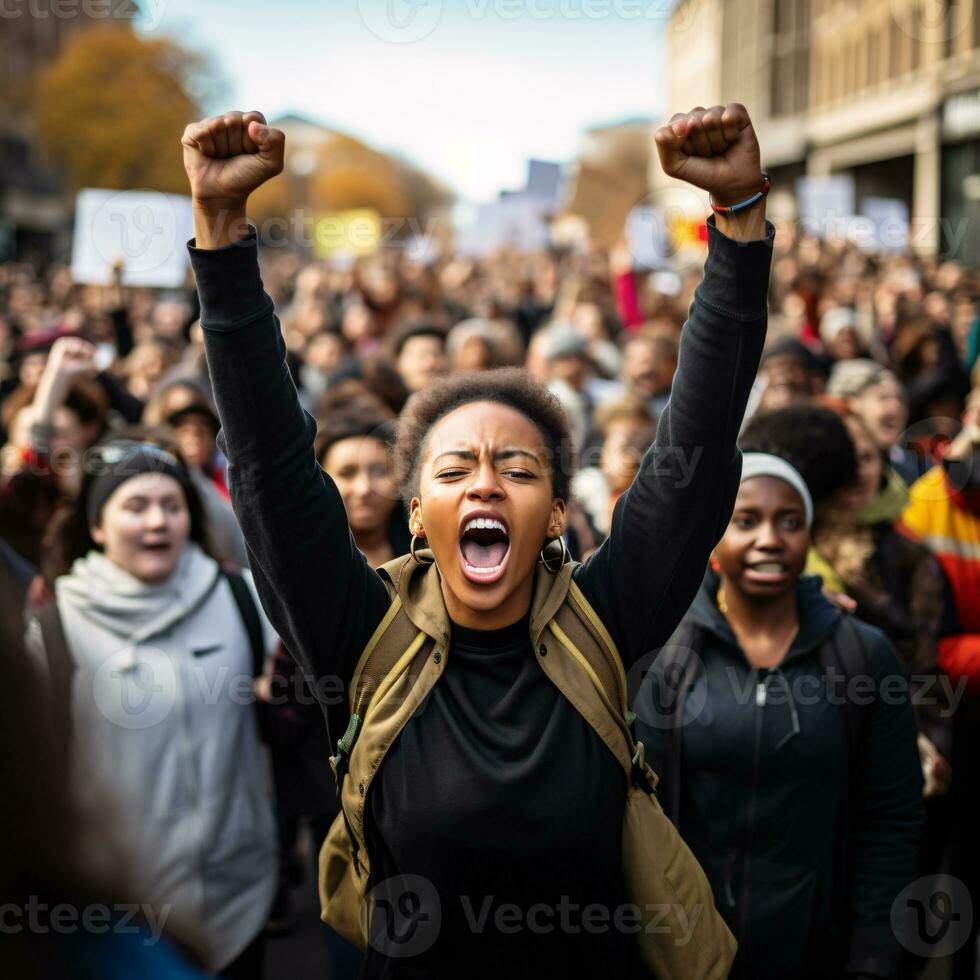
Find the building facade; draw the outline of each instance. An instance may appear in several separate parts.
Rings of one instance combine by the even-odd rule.
[[[671,104],[708,104],[742,101],[750,108],[765,151],[764,163],[774,177],[773,205],[781,215],[795,207],[792,194],[777,199],[775,188],[792,190],[798,177],[848,176],[853,180],[854,211],[859,214],[870,197],[902,202],[910,218],[910,245],[920,252],[955,257],[980,265],[980,198],[980,0],[726,0],[722,3],[685,0],[676,6],[668,33]],[[703,66],[700,88],[691,77],[691,65]],[[709,21],[714,29],[689,30],[697,22],[704,28]]]
[[[63,196],[57,178],[45,166],[36,148],[31,110],[35,79],[40,72],[56,59],[69,39],[79,31],[101,26],[129,29],[140,10],[135,3],[95,4],[60,4],[43,0],[7,0],[0,5],[0,260],[14,255],[48,257],[53,234],[65,227],[70,219],[70,203]]]

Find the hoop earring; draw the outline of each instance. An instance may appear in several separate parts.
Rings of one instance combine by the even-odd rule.
[[[434,558],[424,559],[420,558],[417,552],[418,542],[424,540],[417,535],[413,534],[411,539],[410,548],[410,556],[417,564],[422,565],[432,564],[435,560]]]
[[[555,538],[541,550],[539,557],[540,560],[547,570],[553,574],[558,574],[563,566],[570,558],[568,550],[563,538],[559,537],[557,540],[561,548],[561,552],[557,563],[554,555],[549,556],[545,555],[549,545],[554,543]]]

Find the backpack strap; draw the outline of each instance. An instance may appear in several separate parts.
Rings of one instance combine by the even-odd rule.
[[[833,694],[842,701],[848,740],[849,772],[852,783],[860,772],[863,735],[866,723],[867,706],[847,697],[847,687],[851,678],[868,676],[867,658],[859,632],[852,618],[845,614],[832,634],[819,650],[819,659],[821,666],[831,685]]]
[[[49,688],[51,699],[51,722],[57,745],[67,751],[71,740],[71,695],[76,664],[68,645],[61,616],[56,599],[51,599],[36,615],[47,662],[49,677]]]
[[[666,772],[662,774],[661,792],[663,805],[675,827],[679,825],[682,769],[682,719],[684,706],[704,644],[704,629],[685,617],[657,656],[663,678],[659,707],[664,709],[662,723],[665,729],[667,745]]]
[[[355,667],[350,684],[350,717],[346,731],[338,741],[336,755],[331,758],[337,782],[338,793],[363,721],[375,697],[385,692],[414,658],[427,639],[427,635],[412,622],[405,611],[400,597],[392,589],[393,601],[365,647]],[[387,639],[385,643],[380,642],[383,636]]]
[[[247,634],[250,646],[253,677],[260,677],[264,671],[265,653],[264,638],[261,621],[253,593],[242,575],[237,572],[222,569],[221,573],[229,584],[234,601]]]
[[[866,725],[868,706],[857,703],[847,696],[848,681],[854,677],[867,676],[867,658],[859,632],[851,617],[844,613],[833,633],[819,650],[819,660],[823,671],[828,680],[828,695],[839,698],[843,708],[848,747],[848,801],[855,801],[861,783],[862,771],[863,735]],[[836,855],[836,889],[835,904],[842,906],[850,889],[853,843],[848,803],[846,825],[849,830]]]

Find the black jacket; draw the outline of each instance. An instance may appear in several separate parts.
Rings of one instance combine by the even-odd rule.
[[[889,923],[894,898],[914,878],[922,812],[921,779],[914,720],[903,670],[888,640],[876,629],[856,621],[868,675],[875,681],[866,688],[858,773],[851,780],[848,732],[843,706],[828,696],[818,650],[841,625],[843,614],[823,597],[819,578],[802,578],[798,591],[800,630],[783,662],[771,671],[750,666],[716,601],[718,576],[710,570],[685,620],[701,627],[700,648],[675,736],[680,738],[680,755],[671,755],[666,706],[670,700],[661,657],[648,672],[635,703],[638,733],[665,789],[679,781],[678,827],[707,872],[718,905],[740,943],[740,952],[731,977],[828,980],[842,973],[892,977],[900,952]],[[679,758],[683,778],[675,780],[668,760]]]

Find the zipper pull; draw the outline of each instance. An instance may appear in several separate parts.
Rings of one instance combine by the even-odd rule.
[[[767,697],[765,683],[760,681],[756,687],[756,703],[757,707],[761,707],[765,706]]]

